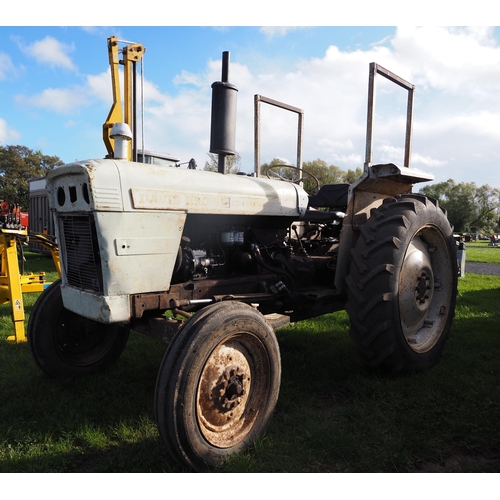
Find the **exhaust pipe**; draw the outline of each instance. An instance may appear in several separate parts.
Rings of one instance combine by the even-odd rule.
[[[110,138],[114,139],[114,159],[123,159],[130,160],[129,145],[132,138],[132,133],[130,128],[127,123],[116,123],[112,128],[110,134]]]
[[[229,82],[229,52],[223,52],[221,81],[212,83],[211,135],[210,144],[210,152],[218,154],[218,173],[225,173],[225,159],[226,155],[235,155],[235,141],[236,121],[237,95],[238,89]]]

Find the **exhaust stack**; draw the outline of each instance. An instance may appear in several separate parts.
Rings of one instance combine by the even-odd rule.
[[[218,173],[225,173],[225,159],[226,155],[235,155],[235,140],[236,122],[237,94],[238,90],[233,84],[229,83],[229,52],[225,51],[222,55],[222,70],[221,81],[212,83],[212,102],[210,152],[218,154]]]

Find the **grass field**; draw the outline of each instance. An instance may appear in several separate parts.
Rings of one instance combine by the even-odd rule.
[[[466,260],[470,262],[478,262],[493,263],[500,264],[500,247],[489,246],[487,241],[478,241],[474,242],[466,243]]]
[[[220,471],[231,472],[500,472],[500,328],[500,277],[468,274],[459,280],[458,304],[451,337],[438,364],[427,372],[409,377],[390,377],[364,368],[348,333],[349,321],[345,312],[328,315],[291,326],[278,332],[283,368],[280,398],[268,432],[249,452],[232,458]],[[0,472],[181,472],[185,471],[170,460],[158,436],[153,413],[153,397],[157,371],[166,346],[134,332],[122,357],[112,369],[99,376],[74,380],[50,380],[34,365],[27,344],[10,344],[5,339],[12,331],[9,305],[2,305],[0,311]],[[33,254],[27,254],[26,271],[48,270],[50,279],[56,278],[50,259]],[[28,315],[37,295],[25,295],[25,307]]]

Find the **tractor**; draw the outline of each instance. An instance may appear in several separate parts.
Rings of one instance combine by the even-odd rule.
[[[366,158],[363,175],[352,184],[320,185],[311,195],[301,186],[308,173],[301,168],[301,147],[297,165],[275,168],[260,176],[260,147],[253,174],[225,174],[226,156],[235,153],[234,143],[237,88],[229,82],[229,53],[223,55],[221,81],[212,84],[211,151],[219,156],[218,173],[198,170],[193,159],[186,168],[173,160],[167,165],[148,160],[135,141],[132,112],[123,120],[115,105],[104,127],[107,158],[75,162],[52,169],[46,179],[60,253],[62,277],[43,292],[31,312],[28,328],[30,350],[37,365],[51,377],[84,376],[100,372],[116,363],[124,349],[131,330],[157,337],[168,344],[157,375],[154,406],[159,433],[171,457],[196,470],[220,465],[229,455],[243,451],[265,432],[278,400],[281,375],[280,351],[275,330],[287,324],[346,309],[350,319],[350,334],[364,360],[371,367],[393,373],[413,373],[427,369],[438,361],[448,338],[454,314],[457,286],[457,251],[452,227],[438,201],[412,192],[413,184],[433,180],[433,176],[410,167],[411,133],[414,86],[374,62],[369,68]],[[404,165],[371,164],[375,79],[378,74],[409,91]],[[122,49],[124,68],[139,61],[145,50],[136,45]],[[302,110],[256,95],[256,111],[263,102],[298,113]],[[118,66],[117,38],[107,39],[111,65]]]

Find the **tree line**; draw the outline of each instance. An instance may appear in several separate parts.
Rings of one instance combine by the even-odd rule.
[[[473,182],[463,182],[457,183],[452,178],[444,182],[424,186],[419,192],[438,200],[440,204],[448,212],[448,217],[456,232],[465,233],[500,233],[500,189],[486,185],[478,186]],[[59,157],[46,155],[39,150],[33,150],[21,145],[0,146],[0,200],[21,205],[22,210],[27,210],[29,205],[29,179],[44,177],[52,168],[63,164]],[[346,171],[335,165],[329,165],[322,159],[303,162],[302,169],[314,176],[301,175],[305,190],[312,195],[317,187],[316,178],[320,186],[330,184],[352,183],[362,175],[363,170],[359,167],[354,170],[350,169]],[[276,177],[288,180],[297,179],[299,172],[284,165],[283,160],[276,158],[269,162],[261,165],[261,175],[272,178]],[[237,154],[226,158],[226,173],[240,173],[241,156]],[[208,153],[209,159],[205,164],[204,170],[218,171],[218,155]]]
[[[59,157],[45,155],[39,150],[34,151],[22,145],[9,145],[5,146],[0,146],[0,200],[20,205],[22,210],[27,210],[29,205],[29,180],[33,178],[40,178],[45,176],[53,167],[64,164]]]
[[[478,186],[473,182],[464,182],[456,183],[452,178],[444,182],[428,185],[422,188],[419,192],[431,197],[437,199],[442,207],[447,210],[448,217],[456,233],[498,233],[500,229],[500,189],[486,185]]]
[[[303,179],[303,188],[310,194],[314,194],[318,183],[321,186],[329,184],[339,184],[346,183],[351,184],[362,175],[363,169],[358,167],[354,170],[350,169],[346,171],[335,165],[328,165],[324,160],[318,159],[311,161],[304,161],[302,165],[302,170],[311,174],[313,177],[306,174],[302,175],[289,165],[285,164],[284,160],[276,158],[270,162],[261,164],[261,176],[268,177],[272,179],[279,178],[292,181],[301,178]],[[237,152],[235,155],[226,157],[226,173],[236,174],[241,171],[240,165],[241,157]],[[218,159],[216,154],[208,153],[210,160],[205,162],[204,170],[218,172]]]

